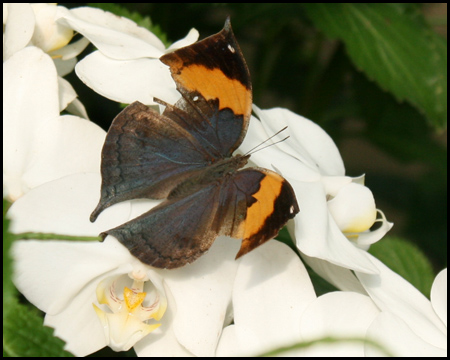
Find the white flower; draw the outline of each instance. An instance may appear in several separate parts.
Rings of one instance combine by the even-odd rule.
[[[210,356],[214,354],[230,301],[235,274],[238,263],[234,258],[239,248],[239,241],[227,238],[218,238],[208,253],[193,264],[174,270],[154,269],[141,263],[129,253],[127,249],[112,237],[107,237],[103,243],[81,243],[62,241],[17,241],[12,249],[15,262],[15,284],[28,300],[46,313],[45,324],[55,328],[55,334],[67,342],[67,350],[79,356],[87,355],[107,345],[119,350],[125,350],[142,338],[138,344],[142,347],[149,347],[153,353],[169,355],[193,354],[201,356]],[[131,208],[129,202],[118,204],[104,211],[95,223],[89,223],[89,215],[97,202],[100,183],[100,174],[75,174],[36,187],[14,203],[8,214],[13,219],[11,228],[12,232],[40,231],[78,235],[94,235],[125,222],[158,202],[152,201],[136,201]],[[128,300],[129,309],[138,309],[132,314],[121,311]],[[138,294],[146,292],[143,302],[137,304],[144,296]],[[145,313],[152,312],[150,322]],[[144,333],[149,330],[155,330],[145,337]],[[94,310],[94,304],[103,311]],[[130,295],[126,287],[135,293]]]
[[[368,188],[364,186],[362,178],[351,178],[345,175],[344,165],[336,146],[332,140],[318,125],[307,119],[284,109],[261,110],[254,105],[254,110],[260,120],[252,117],[247,135],[240,149],[243,153],[248,151],[267,139],[287,125],[287,129],[271,139],[271,143],[284,139],[287,135],[289,138],[274,145],[252,154],[251,160],[259,166],[273,168],[281,173],[293,186],[301,211],[295,218],[295,229],[291,229],[297,246],[314,270],[322,276],[342,289],[365,292],[348,269],[369,273],[377,273],[377,269],[364,249],[370,244],[380,240],[393,224],[387,222],[382,212],[376,209],[373,196]],[[368,230],[378,220],[382,225],[375,231]],[[382,217],[375,221],[377,211]]]
[[[234,285],[232,302],[234,313],[234,322],[224,328],[217,351],[217,356],[254,356],[283,345],[294,343],[300,341],[300,318],[302,313],[309,304],[315,300],[316,296],[309,277],[304,266],[296,254],[285,245],[275,241],[269,241],[241,258]]]
[[[254,154],[251,158],[259,165],[276,168],[290,181],[296,193],[301,212],[295,217],[294,237],[302,256],[317,273],[343,290],[350,290],[368,295],[381,312],[366,325],[367,337],[375,340],[395,355],[404,356],[423,355],[421,356],[446,355],[446,325],[443,321],[443,300],[428,301],[418,290],[364,250],[372,243],[379,240],[392,227],[379,209],[381,227],[374,231],[369,230],[374,220],[375,204],[370,190],[363,186],[360,179],[352,179],[345,176],[343,164],[336,147],[332,141],[319,127],[308,120],[286,110],[278,109],[264,111],[254,108],[261,122],[253,118],[249,128],[248,143],[244,142],[242,150],[247,151],[288,124],[285,136],[290,135],[289,139]],[[372,347],[366,347],[365,354],[380,354]],[[441,304],[436,306],[440,311],[433,310],[433,301]],[[443,290],[437,299],[442,299]],[[277,137],[282,138],[283,133]]]
[[[13,54],[3,65],[3,179],[4,193],[12,202],[31,189],[48,181],[79,172],[98,171],[100,164],[100,152],[106,133],[96,125],[84,119],[70,115],[60,116],[60,107],[59,102],[60,84],[54,64],[50,57],[40,49],[33,46],[29,46]]]
[[[364,340],[366,332],[373,320],[380,312],[371,299],[367,296],[351,292],[336,292],[323,295],[317,298],[306,269],[296,254],[283,244],[271,240],[242,258],[236,276],[233,292],[234,323],[225,327],[217,349],[216,356],[253,356],[282,347],[330,336],[341,338],[356,337]],[[343,341],[330,346],[322,344],[301,351],[297,350],[282,354],[292,356],[365,356],[364,342],[354,343]]]
[[[306,271],[298,256],[284,244],[272,240],[237,261],[233,260],[240,246],[238,239],[218,238],[208,253],[192,264],[176,270],[155,269],[141,263],[112,237],[107,237],[103,243],[81,243],[62,241],[19,241],[14,244],[13,251],[15,262],[15,284],[28,300],[46,313],[45,324],[55,328],[55,335],[66,341],[66,349],[79,356],[87,355],[107,345],[116,350],[126,350],[132,345],[140,356],[213,356],[217,351],[217,355],[244,354],[256,354],[287,344],[338,331],[337,319],[346,332],[362,336],[368,322],[372,317],[372,310],[364,316],[351,316],[360,300],[364,305],[368,299],[362,295],[353,300],[355,293],[344,294],[338,308],[335,300],[326,301],[321,297],[317,299]],[[78,235],[93,235],[124,222],[150,207],[156,201],[137,201],[118,204],[104,211],[95,223],[88,222],[89,214],[97,202],[100,174],[75,174],[36,187],[14,203],[9,212],[13,232],[40,231]],[[348,320],[344,323],[343,308],[348,310]],[[302,320],[308,314],[318,321]],[[351,348],[352,353],[361,354],[363,350]],[[364,314],[369,307],[365,305],[359,311]],[[318,315],[326,310],[331,317]],[[320,298],[320,304],[313,306]]]
[[[309,278],[299,259],[285,247],[275,242],[269,242],[242,258],[237,272],[233,293],[234,323],[225,328],[221,337],[216,356],[253,356],[284,346],[331,337],[343,340],[331,343],[321,343],[309,348],[289,351],[282,355],[297,356],[378,356],[387,354],[371,344],[362,340],[367,339],[377,344],[386,351],[397,356],[445,356],[447,347],[447,301],[447,279],[445,270],[436,277],[431,294],[431,302],[410,284],[374,258],[371,259],[380,271],[379,275],[356,273],[370,296],[355,292],[341,291],[331,292],[316,298]],[[349,341],[349,339],[358,339],[361,341]]]
[[[69,44],[74,34],[73,30],[69,27],[57,22],[58,18],[68,11],[66,8],[52,4],[38,3],[34,4],[26,3],[4,3],[3,8],[4,14],[3,18],[4,32],[3,62],[15,53],[28,46],[35,46],[47,53],[53,58],[63,61],[70,60],[71,68],[69,72],[73,69],[76,61],[75,57],[88,45],[89,41],[83,38],[75,43]]]
[[[193,28],[184,39],[173,44],[166,50],[164,45],[153,33],[137,25],[132,21],[98,9],[81,7],[81,8],[73,9],[62,17],[60,22],[66,24],[86,37],[99,49],[87,56],[76,65],[76,73],[84,83],[98,93],[112,100],[125,103],[131,103],[137,100],[148,105],[154,105],[153,97],[159,98],[169,103],[174,103],[180,96],[171,77],[167,67],[158,60],[164,53],[190,44],[196,41],[199,33]]]
[[[72,29],[57,22],[58,18],[68,11],[66,8],[52,4],[9,3],[3,5],[4,14],[3,19],[3,61],[10,59],[13,55],[27,47],[36,47],[40,49],[51,57],[58,74],[59,111],[67,110],[74,114],[87,118],[86,112],[83,105],[76,99],[77,95],[72,87],[63,77],[73,70],[77,61],[76,56],[82,52],[90,42],[85,37],[75,42],[71,42],[74,33]]]

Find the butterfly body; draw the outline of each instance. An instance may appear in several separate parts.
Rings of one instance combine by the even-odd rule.
[[[186,180],[178,184],[169,194],[167,200],[181,198],[190,193],[195,192],[212,183],[219,184],[233,176],[236,171],[246,165],[250,156],[248,155],[245,156],[237,155],[233,157],[222,159],[212,164],[205,169],[197,172],[197,174],[193,174]]]
[[[237,258],[277,235],[282,226],[299,211],[294,192],[289,183],[275,172],[260,168],[244,168],[250,155],[232,155],[246,135],[251,112],[252,98],[250,76],[244,59],[227,20],[224,29],[219,33],[194,44],[163,56],[160,60],[169,67],[182,98],[173,105],[154,99],[166,108],[161,114],[138,102],[129,105],[114,120],[108,132],[102,152],[102,185],[100,202],[91,215],[91,222],[106,208],[118,202],[139,198],[166,199],[148,212],[122,225],[101,234],[114,236],[135,256],[146,264],[161,268],[178,268],[194,261],[208,250],[217,236],[224,235],[243,240]]]

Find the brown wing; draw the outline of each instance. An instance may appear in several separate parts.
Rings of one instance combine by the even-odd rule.
[[[237,227],[233,227],[227,235],[237,238],[242,238],[242,242],[241,247],[236,257],[239,258],[267,241],[277,236],[282,227],[299,212],[299,208],[294,191],[291,186],[283,177],[276,173],[267,169],[259,168],[249,168],[238,172],[233,179],[233,183],[240,192],[246,196],[246,207],[244,219]]]
[[[165,55],[160,59],[164,64],[168,65],[182,97],[174,106],[185,111],[192,116],[184,122],[188,128],[201,128],[200,134],[203,140],[216,146],[219,153],[228,158],[242,142],[246,134],[251,113],[252,95],[250,75],[244,58],[232,31],[229,19],[228,18],[222,31],[199,42]],[[193,107],[195,111],[191,111]]]
[[[102,176],[101,198],[97,207],[91,215],[91,221],[95,221],[100,212],[113,204],[127,200],[141,198],[165,198],[172,188],[189,176],[194,171],[208,166],[211,162],[211,156],[193,136],[184,128],[169,118],[161,115],[139,102],[135,102],[124,109],[114,120],[108,132],[102,152],[101,172]]]
[[[199,42],[166,55],[160,59],[168,65],[182,97],[174,106],[167,104],[164,113],[160,115],[139,102],[135,102],[123,110],[114,120],[108,132],[102,152],[102,162],[101,167],[102,179],[101,200],[89,219],[93,222],[105,208],[122,201],[140,198],[165,198],[173,188],[197,171],[205,168],[218,160],[230,157],[232,153],[241,143],[246,132],[251,112],[251,83],[247,66],[227,20],[224,29],[220,32]]]
[[[228,175],[219,182],[214,182],[185,197],[168,200],[132,221],[104,233],[103,236],[110,235],[114,236],[135,256],[143,262],[154,267],[171,269],[183,266],[194,261],[208,250],[217,236],[226,235],[243,240],[237,258],[276,236],[281,228],[299,211],[294,192],[288,182],[274,172],[264,169],[254,169],[250,168]]]

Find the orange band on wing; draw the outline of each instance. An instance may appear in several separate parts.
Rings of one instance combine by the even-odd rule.
[[[226,108],[230,108],[236,115],[246,115],[251,113],[251,91],[238,80],[228,78],[219,68],[209,69],[201,65],[192,64],[181,69],[181,74],[174,73],[173,75],[177,83],[189,91],[200,91],[201,95],[207,100],[219,99],[219,110]]]
[[[266,220],[274,211],[274,206],[276,199],[280,194],[284,179],[276,173],[269,173],[264,177],[260,184],[260,189],[252,196],[258,200],[247,209],[247,215],[245,221],[240,226],[239,232],[243,239],[247,239],[258,232],[264,225]]]

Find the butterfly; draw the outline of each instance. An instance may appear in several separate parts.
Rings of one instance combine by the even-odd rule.
[[[164,55],[160,59],[169,68],[181,97],[173,106],[155,98],[156,102],[166,107],[162,114],[137,101],[126,107],[112,122],[102,150],[101,172],[102,178],[100,202],[89,218],[93,222],[104,209],[119,202],[138,198],[165,199],[159,205],[131,221],[100,234],[104,238],[108,235],[115,237],[139,260],[154,267],[170,269],[181,267],[194,261],[206,252],[220,234],[243,240],[236,259],[276,236],[282,227],[300,211],[292,186],[276,172],[262,168],[244,168],[251,155],[232,155],[245,138],[250,119],[252,103],[252,88],[249,71],[233,32],[228,18],[222,31],[194,44]]]

